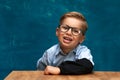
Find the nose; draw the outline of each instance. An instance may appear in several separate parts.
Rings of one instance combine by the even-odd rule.
[[[69,29],[66,33],[71,35],[72,33],[72,29],[70,27]]]

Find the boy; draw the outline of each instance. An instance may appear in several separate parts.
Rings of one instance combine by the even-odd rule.
[[[85,38],[85,33],[87,29],[87,23],[84,17],[81,13],[75,12],[70,12],[65,14],[61,17],[59,27],[57,27],[56,32],[56,36],[58,37],[59,43],[53,46],[47,50],[45,52],[42,57],[38,60],[37,65],[37,69],[40,70],[44,70],[44,74],[65,74],[73,74],[71,75],[78,74],[84,74],[91,73],[93,69],[94,63],[92,59],[92,56],[90,50],[85,46],[81,45]]]

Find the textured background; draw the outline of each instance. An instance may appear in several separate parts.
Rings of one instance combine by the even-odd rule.
[[[57,43],[57,38],[55,34],[56,27],[57,27],[59,22],[59,18],[65,13],[71,11],[77,11],[83,13],[86,18],[88,22],[89,27],[88,31],[86,35],[86,39],[83,44],[87,45],[91,50],[92,54],[94,58],[95,65],[94,70],[111,71],[120,71],[120,63],[119,65],[120,57],[120,26],[120,8],[119,10],[120,5],[120,1],[118,0],[0,0],[0,78],[1,80],[5,77],[13,70],[36,70],[36,64],[37,60],[41,57],[44,51],[53,45]]]

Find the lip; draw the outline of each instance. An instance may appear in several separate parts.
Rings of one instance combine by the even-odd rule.
[[[71,43],[72,42],[72,38],[65,36],[63,38],[63,42],[66,43]]]

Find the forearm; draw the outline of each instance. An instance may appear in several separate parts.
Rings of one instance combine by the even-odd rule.
[[[93,67],[92,63],[88,60],[84,58],[85,59],[80,59],[76,61],[69,61],[63,62],[63,63],[59,65],[60,70],[60,74],[74,74],[72,75],[77,74],[84,74],[91,73],[93,69]]]

